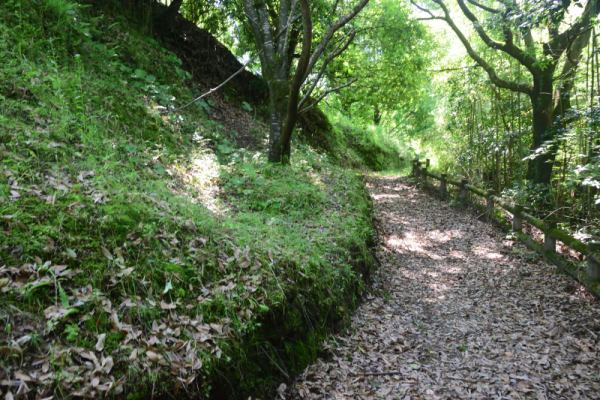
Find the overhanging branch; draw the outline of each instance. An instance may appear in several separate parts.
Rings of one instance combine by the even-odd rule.
[[[485,30],[476,16],[471,11],[463,0],[456,0],[463,13],[472,23],[473,26],[478,35],[489,48],[500,50],[504,52],[515,59],[529,70],[534,75],[538,73],[538,69],[535,65],[535,58],[515,45],[512,39],[512,33],[509,27],[504,26],[503,29],[506,40],[504,43],[493,40]],[[438,4],[442,3],[442,0],[433,0]]]
[[[501,88],[507,89],[515,92],[519,92],[527,94],[531,94],[533,89],[530,85],[522,83],[507,80],[499,77],[494,68],[474,50],[468,39],[466,37],[454,22],[447,7],[442,0],[433,0],[440,8],[443,13],[443,18],[459,39],[465,48],[469,56],[479,65],[484,69],[492,83]],[[432,16],[437,16],[424,7],[416,5],[417,7]],[[462,2],[462,0],[457,1]]]
[[[367,4],[370,0],[360,0],[350,12],[338,18],[329,28],[320,43],[316,47],[311,55],[307,70],[307,74],[311,72],[318,60],[322,55],[329,44],[335,33],[353,19]]]
[[[578,36],[583,33],[586,29],[590,27],[592,17],[598,16],[600,12],[600,0],[589,0],[584,9],[584,10],[578,20],[562,33],[554,35],[553,39],[548,44],[554,55],[558,58],[576,38]]]
[[[333,88],[327,90],[320,95],[315,99],[308,105],[300,109],[299,113],[303,113],[307,111],[315,106],[320,102],[327,96],[332,93],[337,92],[341,91],[340,90],[350,86],[358,80],[358,78],[353,78],[353,79],[343,84]]]
[[[345,40],[335,49],[329,54],[323,62],[320,69],[318,74],[305,93],[302,99],[299,104],[299,109],[303,106],[310,97],[312,93],[317,86],[319,82],[325,74],[327,66],[337,57],[345,51],[352,42],[356,35],[356,31],[352,30]]]
[[[475,0],[467,0],[468,2],[477,7],[487,12],[494,14],[499,14],[503,11],[496,9],[492,8],[482,4]]]

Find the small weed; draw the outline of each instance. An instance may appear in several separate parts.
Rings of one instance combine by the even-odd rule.
[[[64,330],[63,333],[65,336],[65,338],[68,342],[75,343],[77,342],[80,334],[80,329],[78,325],[73,323],[71,323],[66,325]]]

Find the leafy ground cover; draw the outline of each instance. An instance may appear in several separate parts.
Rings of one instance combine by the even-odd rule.
[[[216,103],[202,102],[178,112],[164,113],[194,97],[189,76],[177,58],[120,17],[99,14],[96,9],[66,0],[6,0],[0,4],[0,208],[0,389],[15,396],[124,396],[144,398],[150,394],[174,396],[240,396],[250,393],[269,393],[277,382],[292,376],[316,356],[322,337],[350,314],[373,261],[369,248],[373,239],[370,203],[359,176],[332,163],[328,157],[300,145],[290,167],[269,166],[261,154],[238,148],[228,139],[233,134],[208,117]]]

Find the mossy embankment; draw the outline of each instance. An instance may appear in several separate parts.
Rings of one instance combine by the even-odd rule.
[[[374,262],[369,248],[373,240],[370,202],[359,174],[336,165],[328,156],[299,144],[290,166],[270,166],[259,149],[239,148],[233,131],[216,118],[227,104],[223,97],[197,103],[180,111],[171,111],[191,100],[198,90],[179,58],[121,16],[68,0],[8,0],[0,3],[0,204],[0,391],[16,394],[69,396],[162,397],[241,397],[251,393],[267,397],[279,383],[303,368],[317,353],[321,339],[350,315]],[[262,139],[267,135],[260,120],[248,130]],[[239,114],[252,121],[252,110],[238,109]]]

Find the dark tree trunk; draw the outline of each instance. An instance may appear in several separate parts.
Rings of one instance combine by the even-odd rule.
[[[381,116],[381,111],[378,106],[375,106],[373,116],[373,122],[375,125],[379,125],[380,124],[382,115]]]
[[[269,153],[268,158],[270,162],[279,163],[284,163],[289,162],[291,143],[282,143],[282,137],[284,121],[288,109],[289,93],[289,82],[285,80],[272,80],[268,82],[269,92],[270,123],[269,146]]]
[[[536,155],[534,159],[529,160],[527,174],[527,179],[534,183],[546,185],[550,184],[552,175],[552,171],[556,153],[556,144],[544,145],[545,143],[554,139],[556,135],[556,131],[553,126],[553,70],[548,69],[538,78],[534,84],[534,89],[530,96],[532,107],[532,118],[533,138],[531,150],[534,153],[541,150],[540,147],[545,147],[543,151]]]
[[[173,0],[166,9],[166,10],[156,17],[154,21],[154,26],[157,30],[162,32],[166,32],[170,30],[177,14],[178,14],[184,0]]]

